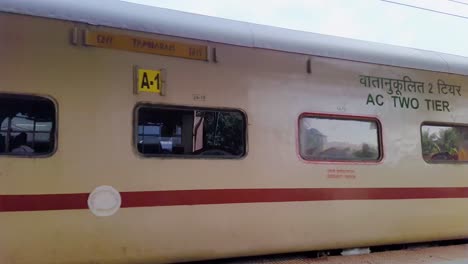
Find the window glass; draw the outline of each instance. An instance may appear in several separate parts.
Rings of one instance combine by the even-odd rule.
[[[8,127],[9,118],[3,118],[3,119],[0,125],[0,130],[5,131],[9,128]]]
[[[240,157],[245,154],[245,117],[240,111],[234,110],[203,109],[182,107],[180,108],[149,106],[140,106],[137,110],[137,147],[139,152],[146,155],[159,156],[216,157],[231,158]]]
[[[45,98],[34,96],[15,95],[5,94],[0,94],[0,155],[24,155],[28,156],[41,155],[52,153],[54,149],[55,129],[55,106],[51,101]]]
[[[353,119],[316,116],[311,115],[309,116],[304,116],[300,118],[300,134],[299,138],[300,144],[300,154],[305,160],[324,161],[378,161],[381,157],[381,152],[379,144],[380,135],[378,122],[375,120]]]
[[[441,125],[437,124],[425,124],[421,126],[421,138],[423,158],[429,162],[468,162],[468,126]]]
[[[35,131],[42,132],[50,132],[52,129],[52,122],[46,122],[36,121],[35,127]]]
[[[11,119],[11,130],[14,131],[30,131],[34,129],[34,121],[30,119],[26,116],[22,114],[18,113],[16,116]]]

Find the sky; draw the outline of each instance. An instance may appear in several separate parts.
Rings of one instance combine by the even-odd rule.
[[[130,2],[155,6],[199,14],[291,29],[350,38],[452,54],[468,57],[468,0],[124,0]],[[409,5],[451,14],[452,16],[415,8],[403,5]]]

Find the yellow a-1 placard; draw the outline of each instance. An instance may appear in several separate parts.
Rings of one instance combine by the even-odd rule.
[[[139,93],[142,92],[157,93],[162,95],[163,88],[162,87],[163,83],[162,78],[163,78],[161,70],[155,70],[136,68],[136,79],[137,79],[136,83],[137,87],[136,91]]]

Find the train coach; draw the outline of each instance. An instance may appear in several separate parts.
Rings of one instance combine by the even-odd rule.
[[[163,263],[290,252],[349,248],[404,243],[468,238],[468,59],[458,56],[289,30],[192,14],[118,1],[0,0],[0,263]]]

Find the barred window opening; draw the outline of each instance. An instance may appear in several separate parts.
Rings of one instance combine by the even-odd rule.
[[[198,108],[186,107],[174,107],[147,105],[142,105],[137,108],[136,144],[138,151],[146,156],[200,157],[237,158],[242,157],[246,152],[245,131],[246,127],[244,114],[238,110]]]
[[[26,95],[22,95],[0,94],[0,155],[29,156],[34,156],[50,154],[54,151],[55,143],[55,106],[51,100],[42,97]]]

